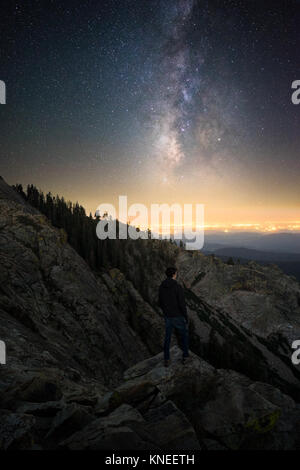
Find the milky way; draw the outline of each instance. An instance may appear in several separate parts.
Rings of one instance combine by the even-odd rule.
[[[157,162],[157,169],[161,174],[161,181],[166,183],[172,180],[175,173],[180,178],[184,172],[184,165],[198,165],[198,170],[205,172],[212,167],[218,173],[221,164],[228,156],[228,146],[232,146],[237,135],[242,133],[234,112],[238,109],[240,113],[243,106],[243,100],[234,89],[235,83],[227,84],[225,94],[224,90],[225,86],[220,84],[220,77],[213,78],[213,74],[208,75],[205,67],[210,48],[210,38],[205,35],[201,35],[200,26],[196,21],[194,11],[196,6],[195,0],[178,0],[173,2],[170,8],[170,2],[161,1],[161,16],[162,42],[159,48],[159,72],[156,76],[158,90],[147,105],[150,110],[150,118],[152,126],[152,133],[151,137]],[[204,7],[202,16],[206,16],[210,13]],[[229,64],[224,64],[224,76]]]
[[[158,93],[154,107],[158,110],[157,114],[153,117],[154,131],[154,140],[156,143],[158,155],[167,168],[180,165],[185,157],[182,140],[182,134],[188,131],[190,125],[188,109],[194,94],[199,90],[200,80],[196,75],[200,72],[197,66],[192,74],[189,48],[185,41],[185,30],[191,21],[191,17],[194,1],[190,0],[187,1],[175,2],[172,8],[172,12],[168,11],[169,18],[163,22],[163,27],[166,38],[161,47],[162,60],[161,65],[161,81]]]

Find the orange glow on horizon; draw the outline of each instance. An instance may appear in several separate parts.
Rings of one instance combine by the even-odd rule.
[[[218,231],[227,233],[244,231],[261,232],[267,233],[274,232],[300,232],[300,223],[298,222],[283,223],[269,222],[265,224],[259,223],[252,224],[248,223],[230,224],[227,225],[223,224],[204,224],[204,226],[199,225],[189,226],[185,226],[186,230],[199,230],[204,228],[205,231]],[[154,226],[150,225],[150,229],[155,232],[156,230],[160,233],[168,233],[171,228],[171,233],[176,233],[176,229],[180,230],[180,229],[184,230],[184,223],[180,226],[170,223],[170,228],[167,226],[162,227],[162,224]],[[142,230],[146,230],[146,227],[143,227]]]

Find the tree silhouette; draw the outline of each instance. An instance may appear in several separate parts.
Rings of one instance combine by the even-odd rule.
[[[87,215],[84,208],[77,202],[75,204],[70,201],[66,201],[64,197],[54,196],[49,191],[45,197],[44,193],[33,185],[28,185],[25,193],[21,184],[16,184],[13,188],[29,203],[47,217],[51,222],[53,226],[64,230],[67,235],[67,239],[70,244],[85,260],[93,270],[101,270],[116,267],[120,269],[131,278],[135,276],[139,284],[143,284],[143,272],[145,268],[145,259],[157,256],[164,271],[165,265],[174,263],[169,251],[170,240],[166,240],[160,241],[159,249],[155,251],[147,249],[148,243],[156,242],[156,240],[150,240],[151,234],[150,228],[148,231],[148,239],[142,240],[121,239],[113,240],[109,239],[101,240],[96,236],[96,228],[99,221],[108,217],[107,212],[101,215],[96,212],[94,218],[91,213]],[[132,267],[128,261],[130,257],[134,258],[135,268],[133,273]],[[117,235],[119,232],[119,220],[116,221],[117,231]],[[128,230],[129,224],[126,225]]]

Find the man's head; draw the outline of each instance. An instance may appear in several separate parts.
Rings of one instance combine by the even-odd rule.
[[[177,269],[174,267],[168,267],[165,272],[166,276],[169,278],[171,278],[176,279],[177,275]]]

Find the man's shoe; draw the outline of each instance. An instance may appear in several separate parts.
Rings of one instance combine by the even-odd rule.
[[[165,367],[169,367],[170,363],[170,360],[164,360],[164,365]]]

